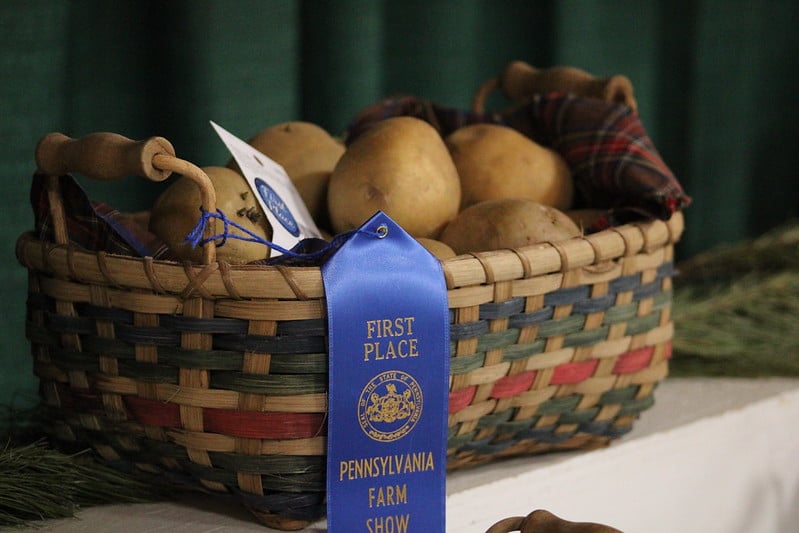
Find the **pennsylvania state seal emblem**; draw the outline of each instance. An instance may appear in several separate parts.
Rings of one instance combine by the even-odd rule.
[[[423,397],[420,385],[412,376],[404,372],[396,371],[386,371],[374,377],[364,388],[361,393],[358,404],[358,417],[360,426],[367,435],[374,440],[384,442],[396,441],[411,432],[419,420],[421,415],[423,404]]]

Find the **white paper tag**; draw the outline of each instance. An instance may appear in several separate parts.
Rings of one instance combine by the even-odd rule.
[[[236,161],[270,223],[273,231],[272,242],[285,249],[291,249],[302,239],[312,237],[321,238],[321,234],[293,183],[281,165],[212,121],[210,122]],[[269,256],[274,257],[282,254],[274,248]]]

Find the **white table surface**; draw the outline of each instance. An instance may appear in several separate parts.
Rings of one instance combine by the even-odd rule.
[[[655,406],[644,412],[632,431],[605,449],[513,459],[449,474],[447,481],[447,532],[482,533],[496,521],[511,516],[523,516],[536,509],[546,509],[566,519],[606,523],[627,532],[776,533],[799,532],[799,379],[666,379],[655,392]],[[258,524],[245,509],[197,494],[175,502],[106,506],[84,509],[73,519],[53,520],[37,524],[35,532],[181,532],[204,533],[255,531],[265,533],[276,531]],[[314,533],[327,531],[323,521],[303,530]]]

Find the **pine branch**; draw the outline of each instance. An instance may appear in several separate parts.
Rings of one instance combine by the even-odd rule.
[[[680,275],[674,282],[679,286],[692,284],[729,281],[739,277],[755,273],[763,273],[799,269],[799,221],[791,221],[768,232],[753,240],[746,240],[726,245],[722,245],[694,256],[680,263],[679,268]]]
[[[0,453],[0,526],[11,526],[27,524],[31,521],[70,517],[81,507],[112,503],[136,503],[169,498],[166,490],[155,486],[104,466],[92,459],[89,451],[72,455],[63,454],[51,448],[45,440],[39,440],[30,444],[19,446],[8,443]]]
[[[674,351],[671,368],[674,375],[723,375],[732,376],[799,375],[799,336],[795,334],[799,309],[799,225],[793,223],[768,233],[756,240],[711,250],[678,267],[680,275],[675,282],[673,314],[675,324]]]

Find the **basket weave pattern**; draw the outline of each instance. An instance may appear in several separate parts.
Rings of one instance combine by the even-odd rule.
[[[26,329],[44,408],[48,411],[55,439],[78,446],[91,446],[108,464],[167,483],[185,484],[240,501],[268,526],[297,530],[325,515],[325,496],[328,371],[326,302],[320,266],[232,265],[216,259],[214,244],[205,245],[202,264],[112,254],[79,247],[71,237],[59,177],[73,169],[101,180],[137,174],[159,182],[171,172],[191,176],[200,187],[203,209],[215,212],[213,188],[203,170],[177,157],[167,140],[155,137],[140,143],[105,133],[74,141],[58,133],[45,136],[37,148],[37,165],[48,178],[46,194],[53,238],[25,232],[17,241],[16,256],[29,272]],[[462,468],[509,456],[602,446],[630,430],[638,415],[653,404],[653,390],[667,374],[673,331],[671,308],[674,246],[683,231],[683,215],[677,211],[668,221],[635,222],[565,241],[461,256],[443,261],[450,318],[450,356],[448,469]]]
[[[475,256],[486,275],[483,283],[451,290],[450,301],[453,310],[450,406],[449,466],[455,468],[500,457],[561,449],[599,447],[630,430],[635,417],[654,403],[653,388],[667,375],[673,329],[670,316],[673,243],[682,229],[679,216],[666,223],[629,225],[560,244],[545,244],[512,253],[499,251]],[[449,264],[448,273],[465,260],[461,257]]]
[[[324,515],[327,366],[324,288],[319,267],[232,266],[222,262],[198,265],[97,253],[37,239],[32,233],[19,237],[16,255],[29,272],[27,331],[44,404],[51,411],[54,434],[65,441],[91,445],[106,461],[127,470],[156,474],[169,481],[190,483],[238,498],[268,525],[292,530]],[[630,224],[569,241],[462,256],[444,261],[451,321],[448,469],[460,468],[507,456],[601,446],[628,431],[636,417],[653,403],[653,389],[667,374],[673,328],[670,315],[673,248],[684,227],[681,213],[667,221]]]

